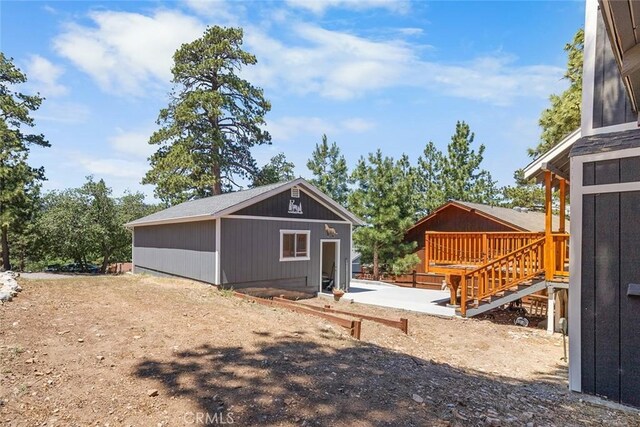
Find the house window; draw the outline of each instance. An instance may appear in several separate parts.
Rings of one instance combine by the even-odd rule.
[[[294,198],[299,198],[300,196],[300,191],[299,187],[295,186],[291,188],[291,197]]]
[[[310,259],[309,252],[309,241],[310,231],[306,230],[280,230],[280,261],[289,261],[308,260]]]

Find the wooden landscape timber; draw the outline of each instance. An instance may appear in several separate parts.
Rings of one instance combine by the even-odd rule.
[[[322,307],[309,305],[296,302],[293,302],[282,297],[274,297],[274,300],[282,302],[287,301],[287,302],[296,304],[303,307],[318,311],[319,312],[332,313],[348,315],[354,317],[375,322],[399,329],[404,333],[408,335],[408,319],[404,318],[397,320],[388,319],[380,317],[353,312],[334,309],[329,305],[325,305]]]
[[[307,314],[322,318],[330,322],[349,330],[351,336],[356,339],[360,340],[361,332],[361,320],[348,319],[317,311],[303,305],[292,302],[292,301],[274,297],[274,299],[268,299],[256,297],[234,291],[233,295],[240,298],[253,302],[268,306],[284,308],[298,313]]]

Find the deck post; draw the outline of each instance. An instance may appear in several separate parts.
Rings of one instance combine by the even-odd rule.
[[[556,296],[555,288],[550,285],[547,289],[547,306],[548,304],[547,311],[547,333],[552,335],[555,331],[555,294]]]
[[[428,273],[430,269],[430,244],[429,240],[428,233],[425,232],[425,237],[424,258],[424,273]]]
[[[566,180],[560,177],[559,192],[560,203],[559,220],[559,224],[558,233],[565,233],[565,222],[566,200]]]
[[[554,271],[555,271],[552,229],[552,174],[548,169],[545,173],[545,238],[544,259],[545,279],[549,280],[553,279]]]
[[[450,301],[449,306],[456,307],[458,306],[457,292],[461,281],[461,276],[454,274],[446,274],[445,279],[450,291]]]
[[[483,264],[487,263],[489,259],[488,248],[488,242],[487,233],[483,233],[482,236],[482,244],[483,260]]]

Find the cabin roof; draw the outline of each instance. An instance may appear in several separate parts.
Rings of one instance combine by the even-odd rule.
[[[412,229],[428,221],[435,216],[441,214],[447,208],[452,206],[472,212],[476,213],[492,220],[506,225],[523,232],[540,232],[544,231],[545,225],[545,214],[541,212],[519,210],[476,203],[459,201],[452,200],[436,209],[429,215],[416,222],[411,228]],[[553,228],[557,230],[559,223],[559,215],[553,215]],[[565,221],[565,228],[569,229],[569,221]]]

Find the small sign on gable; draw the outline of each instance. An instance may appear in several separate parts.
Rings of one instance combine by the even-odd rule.
[[[298,203],[296,203],[296,201],[292,199],[289,200],[288,213],[291,214],[301,215],[303,214],[302,205],[302,201],[298,201]]]

